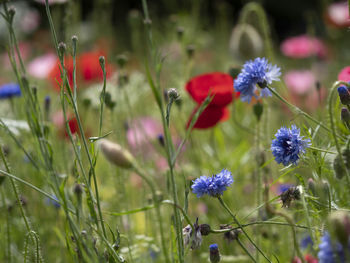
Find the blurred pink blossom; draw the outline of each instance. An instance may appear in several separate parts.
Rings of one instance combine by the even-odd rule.
[[[324,43],[320,40],[319,39],[310,37],[306,35],[299,35],[301,36],[297,36],[289,38],[283,41],[281,45],[281,50],[284,55],[289,57],[296,58],[305,58],[316,55],[320,57],[325,57],[327,54],[327,49]]]
[[[350,66],[346,66],[348,67],[343,68],[339,74],[338,76],[338,80],[343,81],[345,81],[350,82]]]
[[[25,61],[30,56],[31,50],[32,49],[30,44],[27,42],[22,42],[17,46],[19,46],[19,50],[22,60]],[[11,67],[11,63],[7,52],[6,52],[1,55],[3,63],[3,65],[6,69],[10,69]],[[15,55],[15,59],[18,66],[20,62],[17,53]]]
[[[294,70],[286,73],[284,77],[284,80],[286,84],[288,89],[293,93],[297,94],[298,95],[303,95],[310,91],[310,89],[314,88],[316,80],[314,75],[311,71],[307,70],[303,70],[297,71],[299,70]]]
[[[55,64],[57,60],[57,56],[53,53],[50,53],[43,55],[36,58],[30,62],[28,66],[28,73],[34,77],[42,79],[47,78],[50,72],[55,66]]]
[[[332,25],[336,27],[341,28],[350,26],[350,21],[348,4],[346,0],[345,2],[337,2],[330,5],[329,6],[327,10],[326,17],[328,22]]]
[[[28,9],[28,11],[24,13],[24,14],[21,18],[19,23],[20,25],[21,30],[25,33],[30,33],[37,29],[39,25],[40,21],[40,15],[38,11],[34,9]]]
[[[154,142],[163,131],[161,123],[150,117],[142,117],[134,120],[130,123],[126,134],[128,143],[133,150],[137,150],[138,149],[143,148],[148,151],[152,146],[152,142]]]

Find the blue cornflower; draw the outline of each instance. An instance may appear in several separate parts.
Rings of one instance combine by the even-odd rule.
[[[272,140],[271,149],[277,163],[283,163],[284,167],[290,164],[297,164],[301,154],[305,153],[305,149],[311,145],[310,140],[308,139],[304,139],[300,134],[300,130],[293,124],[290,129],[283,127],[279,129],[275,135],[276,139]]]
[[[56,195],[52,195],[53,199],[49,198],[46,199],[46,203],[47,205],[51,205],[58,209],[61,207],[60,203],[57,201],[59,201]],[[56,200],[53,200],[54,199]]]
[[[257,84],[261,86],[260,97],[265,97],[272,96],[270,90],[265,86],[270,84],[274,81],[278,81],[281,74],[280,68],[275,65],[269,64],[267,58],[257,58],[253,61],[249,61],[244,64],[241,72],[238,76],[234,83],[234,87],[236,91],[240,92],[240,97],[242,101],[250,103],[252,97],[259,98],[256,94],[257,87],[256,86]]]
[[[282,184],[278,186],[278,190],[279,194],[281,194],[286,191],[290,188],[294,186],[293,184]]]
[[[19,85],[14,83],[6,83],[8,84],[1,85],[0,88],[0,99],[5,99],[10,98],[16,96],[21,96],[21,90]]]
[[[204,176],[202,176],[193,181],[192,190],[197,196],[198,198],[206,194],[210,196],[217,197],[223,194],[223,193],[233,182],[233,178],[231,172],[225,169],[224,169],[218,174],[214,175],[210,177]]]
[[[340,100],[343,105],[349,105],[350,103],[350,92],[348,88],[344,86],[341,86],[337,88],[338,93]]]
[[[210,258],[210,262],[212,263],[216,263],[220,262],[220,257],[221,259],[219,249],[217,244],[212,244],[209,246]]]
[[[303,249],[305,249],[309,247],[309,246],[313,246],[313,242],[311,237],[312,236],[309,235],[305,236],[305,237],[301,239],[300,243],[300,247]]]
[[[325,232],[322,238],[321,237],[321,242],[319,245],[319,251],[318,253],[319,263],[334,263],[336,262],[345,263],[345,257],[343,247],[340,243],[332,243],[331,237],[330,236],[328,232]]]

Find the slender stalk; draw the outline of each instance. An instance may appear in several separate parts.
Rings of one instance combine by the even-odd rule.
[[[238,236],[236,239],[238,243],[245,252],[251,259],[253,262],[259,262],[253,257],[252,256],[244,245],[240,240]]]
[[[350,186],[350,174],[345,164],[342,152],[338,140],[335,129],[333,105],[333,97],[335,92],[337,88],[341,85],[349,86],[349,84],[345,82],[337,81],[332,85],[332,86],[330,94],[328,101],[328,112],[330,121],[331,131],[335,144],[338,154],[340,162],[341,165],[346,174],[346,178],[348,186]]]
[[[148,176],[135,164],[134,165],[134,169],[137,174],[142,178],[149,187],[151,191],[152,197],[156,210],[156,214],[158,221],[162,247],[163,253],[165,260],[165,262],[170,262],[169,259],[167,247],[165,242],[165,238],[163,228],[163,224],[162,226],[163,221],[160,208],[160,203],[156,195],[156,192],[154,184]]]
[[[231,216],[236,224],[237,224],[247,238],[252,244],[261,254],[267,261],[271,263],[271,262],[261,250],[250,237],[242,226],[239,222],[236,217],[232,212],[230,209],[222,199],[219,195],[218,199],[220,203]],[[254,257],[249,253],[251,252],[248,252],[250,257]]]
[[[331,129],[330,129],[325,125],[321,122],[315,119],[307,113],[301,110],[301,109],[294,105],[290,103],[285,99],[276,91],[268,86],[267,87],[271,92],[273,94],[282,102],[287,105],[290,109],[298,114],[304,115],[303,116],[321,127],[328,132],[331,132]],[[338,137],[342,139],[343,139],[343,137],[338,135],[335,135]],[[340,82],[343,83],[345,82]]]
[[[260,119],[257,120],[256,131],[256,161],[257,163],[255,176],[256,174],[256,180],[257,202],[257,206],[259,206],[262,202],[262,176],[260,166],[261,166],[260,139],[260,132],[261,126]],[[261,236],[259,232],[259,229],[256,229],[257,241],[257,246],[260,247],[261,241]],[[258,250],[256,250],[256,254],[255,256],[256,262],[259,262],[259,256],[260,254]],[[259,209],[258,212],[258,219],[261,219],[261,214]]]
[[[1,198],[2,198],[3,206],[4,209],[6,214],[6,252],[5,257],[8,263],[11,263],[12,261],[11,248],[11,241],[10,226],[9,213],[6,201],[5,190],[4,192],[4,187],[0,186]]]

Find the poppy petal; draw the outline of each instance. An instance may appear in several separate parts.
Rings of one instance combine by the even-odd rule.
[[[234,89],[233,88],[233,78],[228,74],[217,72],[209,73],[200,75],[193,78],[186,84],[186,89],[193,99],[198,103],[202,103],[207,96],[208,96],[209,92],[214,95],[214,97],[209,106],[216,106],[223,107],[227,105],[232,102],[233,98]]]
[[[221,122],[225,121],[229,119],[230,114],[229,110],[225,107],[208,106],[201,114],[197,120],[193,128],[198,129],[205,129],[210,128],[214,126],[219,122]],[[199,106],[197,106],[192,113],[189,120],[187,124],[187,128],[188,128],[190,124],[193,117],[199,108]]]

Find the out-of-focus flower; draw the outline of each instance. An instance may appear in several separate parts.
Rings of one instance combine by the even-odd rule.
[[[217,72],[209,73],[200,75],[193,78],[186,84],[186,89],[195,102],[198,104],[192,113],[187,124],[188,128],[193,117],[206,97],[210,94],[214,96],[212,100],[206,108],[201,114],[195,124],[193,128],[200,129],[206,129],[215,126],[218,122],[222,121],[226,121],[229,117],[229,112],[226,106],[231,103],[234,97],[233,81],[232,77],[228,74]]]
[[[255,98],[271,96],[272,94],[266,86],[271,84],[274,81],[278,81],[281,73],[280,68],[275,65],[269,64],[267,58],[257,58],[253,61],[249,61],[244,64],[241,72],[238,76],[236,80],[234,81],[234,85],[237,91],[240,92],[240,96],[242,101],[250,103],[253,96]],[[256,95],[257,89],[257,85],[259,85],[261,89],[259,97]]]
[[[343,1],[345,2],[338,2],[330,4],[326,12],[326,19],[332,26],[340,28],[349,27],[350,25],[349,9],[347,1]]]
[[[198,198],[206,194],[213,197],[217,197],[224,194],[222,193],[234,182],[231,172],[225,169],[224,169],[219,173],[210,177],[204,176],[202,176],[193,181],[193,185],[191,186],[193,193],[197,195]]]
[[[0,86],[0,99],[6,99],[14,97],[18,97],[22,95],[21,92],[20,86],[18,84],[14,83],[8,83]]]
[[[281,50],[284,55],[288,57],[297,58],[305,58],[313,56],[317,56],[322,58],[326,56],[327,54],[327,49],[325,45],[321,40],[305,35],[301,35],[299,36],[291,37],[283,41],[281,45]]]
[[[313,246],[313,242],[311,237],[312,236],[309,235],[305,236],[305,237],[301,239],[300,243],[300,247],[303,249],[307,249],[309,246]]]
[[[311,90],[310,89],[314,88],[316,81],[316,79],[314,75],[311,71],[307,70],[294,70],[286,73],[284,77],[284,80],[286,84],[288,89],[293,93],[297,94],[298,95],[303,95],[309,92]]]
[[[90,52],[86,52],[81,54],[78,59],[78,67],[77,69],[79,73],[80,73],[83,80],[88,83],[91,82],[99,82],[103,81],[103,73],[100,64],[99,60],[100,56],[105,56],[104,52],[100,51],[94,51]],[[106,76],[107,80],[111,75],[112,70],[112,66],[109,64],[105,63]]]
[[[345,263],[345,257],[344,253],[343,246],[339,243],[332,242],[331,238],[328,232],[325,232],[321,239],[321,243],[319,245],[319,251],[318,253],[319,263],[337,263],[335,262]]]
[[[52,53],[49,53],[38,57],[31,61],[28,65],[28,73],[34,77],[42,79],[47,78],[49,74],[55,66],[56,64],[57,59],[56,55]]]
[[[212,244],[209,246],[210,262],[212,263],[216,263],[220,262],[220,258],[221,260],[219,249],[217,244]]]
[[[27,42],[23,42],[19,43],[19,50],[21,55],[21,59],[24,61],[28,60],[26,59],[30,56],[31,50],[31,45]],[[2,56],[3,64],[5,68],[10,69],[11,67],[11,63],[7,53],[8,52],[2,54]],[[20,62],[17,53],[15,53],[15,60],[17,64],[18,66]]]
[[[133,120],[128,124],[128,129],[126,134],[128,143],[133,150],[139,150],[142,148],[147,151],[152,147],[152,142],[158,140],[158,135],[163,133],[163,129],[161,123],[154,119],[150,117],[144,117]]]
[[[283,127],[279,129],[275,135],[276,139],[272,140],[271,149],[277,163],[281,163],[285,166],[292,164],[296,165],[299,161],[300,155],[304,154],[306,149],[311,145],[309,139],[304,139],[300,134],[300,129],[293,124],[290,129]]]
[[[93,82],[101,82],[103,79],[103,73],[99,61],[99,57],[104,54],[104,52],[98,51],[94,51],[90,52],[86,52],[77,57],[77,64],[76,69],[78,88],[81,81],[86,84],[90,84]],[[52,84],[56,90],[60,90],[59,84],[62,84],[61,73],[61,67],[60,62],[57,58],[55,65],[51,70],[49,74],[49,78]],[[70,56],[65,59],[65,66],[67,73],[68,78],[71,88],[73,88],[73,60]],[[106,61],[105,65],[106,75],[107,80],[111,75],[113,68]]]
[[[340,73],[339,72],[338,79],[339,81],[343,81],[350,82],[350,66],[346,66],[348,67],[343,68]]]
[[[49,198],[46,199],[46,204],[49,205],[53,206],[57,209],[59,209],[61,206],[59,202],[58,203],[58,198],[54,195],[52,195],[53,199]]]
[[[65,121],[64,116],[62,111],[60,111],[53,114],[52,119],[53,124],[56,126],[59,135],[64,138],[64,137],[68,138],[68,134],[66,130]],[[77,119],[70,114],[69,113],[67,117],[68,121],[68,125],[72,134],[79,134],[79,128],[78,124]]]
[[[306,254],[304,257],[305,261],[308,263],[318,263],[318,260],[311,255],[310,254]],[[292,262],[293,263],[302,263],[301,259],[297,257],[295,257]]]

